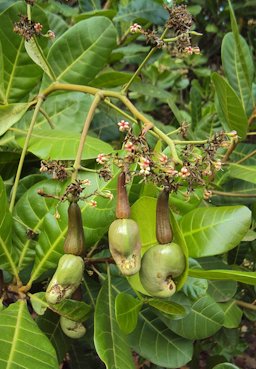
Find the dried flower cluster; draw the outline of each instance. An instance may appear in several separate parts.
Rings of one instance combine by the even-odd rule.
[[[15,22],[13,30],[16,33],[25,38],[26,41],[29,41],[33,36],[37,36],[40,35],[43,28],[43,27],[40,23],[29,20],[27,16],[21,15],[20,18],[21,19],[17,22]]]

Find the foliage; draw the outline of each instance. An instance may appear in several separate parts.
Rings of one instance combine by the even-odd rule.
[[[0,368],[57,369],[63,362],[68,368],[77,369],[82,367],[116,369],[198,367],[202,352],[209,351],[213,357],[207,368],[220,369],[236,368],[235,356],[247,349],[240,336],[241,324],[255,320],[256,279],[255,264],[256,249],[255,216],[256,181],[255,159],[256,147],[254,142],[256,113],[254,36],[256,20],[251,18],[254,1],[186,1],[187,9],[180,2],[154,0],[62,1],[3,1],[0,5],[0,190]],[[139,272],[129,275],[133,261],[143,263],[148,250],[160,243],[165,244],[177,243],[183,258],[183,270],[176,276],[172,270],[163,282],[174,289],[169,297],[162,298],[151,294]],[[58,274],[58,261],[65,252],[63,246],[68,230],[72,242],[72,258],[84,259],[85,269],[83,279],[75,281],[77,271]],[[108,228],[117,217],[125,222],[130,217],[138,225],[140,237],[129,234],[117,236],[122,241],[109,247],[107,237]],[[53,275],[57,278],[53,288],[58,304],[49,303],[45,292]],[[78,204],[75,218],[69,218],[69,202]],[[81,285],[73,295],[63,299],[67,290],[72,290],[75,282]],[[152,267],[160,277],[164,267],[156,260]],[[76,252],[76,240],[85,240],[85,249]],[[129,271],[122,276],[116,254],[122,264]],[[75,328],[63,330],[62,326],[71,322]],[[159,200],[162,193],[168,194],[164,203]],[[80,329],[87,332],[81,339]]]

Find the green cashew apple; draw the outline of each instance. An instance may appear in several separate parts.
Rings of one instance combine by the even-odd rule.
[[[141,264],[140,275],[141,284],[150,295],[164,298],[172,296],[176,291],[175,279],[184,272],[186,263],[184,254],[180,246],[172,242],[173,243],[155,245],[146,251],[142,258]]]
[[[47,302],[51,304],[55,304],[60,302],[69,297],[74,293],[80,284],[83,276],[84,268],[84,263],[83,259],[79,256],[68,254],[64,254],[59,260],[58,264],[57,269],[50,282],[47,288],[45,296]]]
[[[61,316],[60,319],[60,325],[65,335],[71,338],[79,339],[79,338],[83,337],[86,332],[86,329],[82,323],[71,320],[63,316]]]
[[[139,233],[139,229],[137,224],[134,220],[130,219],[116,219],[110,226],[108,235],[109,239],[109,246],[111,254],[116,263],[117,266],[123,275],[128,276],[133,275],[139,271],[141,266],[141,245]]]

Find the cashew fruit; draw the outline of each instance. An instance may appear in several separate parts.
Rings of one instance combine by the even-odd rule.
[[[146,251],[142,258],[141,264],[140,275],[141,284],[150,295],[163,298],[172,296],[176,291],[175,278],[181,275],[185,269],[185,257],[180,246],[173,242],[171,243],[162,245],[162,244],[155,245]]]
[[[69,297],[73,294],[79,285],[82,279],[84,270],[84,263],[83,259],[79,256],[68,254],[64,254],[59,260],[58,264],[57,269],[50,282],[47,288],[45,296],[47,302],[51,304],[55,304],[60,302]]]
[[[83,337],[86,332],[86,329],[82,323],[71,320],[63,316],[61,316],[60,319],[60,325],[65,335],[71,338],[73,338],[77,339]]]
[[[173,236],[173,234],[170,222],[169,205],[169,190],[163,189],[165,190],[161,191],[159,195],[157,200],[156,215],[156,235],[157,239],[160,244],[166,244],[172,242]]]
[[[82,219],[81,210],[79,206],[76,202],[71,202],[68,209],[68,231],[65,239],[64,246],[64,251],[66,254],[81,255],[84,253],[85,245],[85,240]]]
[[[109,246],[112,256],[115,261],[117,266],[123,275],[129,276],[135,274],[140,270],[141,262],[141,245],[139,233],[139,229],[137,224],[134,220],[130,219],[116,219],[110,226],[108,234],[109,240]]]

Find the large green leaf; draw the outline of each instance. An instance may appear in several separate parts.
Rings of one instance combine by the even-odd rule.
[[[55,349],[57,354],[59,363],[62,363],[65,356],[69,349],[70,344],[70,340],[63,332],[60,326],[59,316],[52,311],[47,309],[47,310],[43,316],[37,316],[36,322],[40,328],[48,338]]]
[[[200,257],[220,254],[226,252],[239,244],[248,230],[251,222],[251,212],[246,206],[224,206],[222,207],[198,208],[184,215],[180,224],[189,252],[189,256],[194,257]]]
[[[54,216],[54,208],[49,213],[46,208],[43,221],[41,224],[41,231],[36,248],[35,262],[30,281],[31,282],[40,276],[45,271],[55,268],[60,257],[63,253],[63,246],[64,240],[67,230],[67,208],[68,204],[63,203],[57,208],[61,218],[57,220]],[[79,202],[81,209],[83,220],[86,244],[87,247],[91,247],[102,238],[111,223],[115,217],[115,202],[99,196],[93,195],[89,200],[97,200],[97,208],[92,207],[86,202]],[[89,194],[93,194],[96,189],[103,191],[107,190],[112,192],[114,196],[116,192],[116,175],[109,183],[99,180],[97,173],[88,173],[85,177],[91,181],[91,185],[84,192],[85,196]],[[40,183],[32,187],[32,191],[36,192],[39,188],[43,189],[46,193],[61,194],[55,191],[51,180],[43,185]],[[46,203],[39,198],[37,201],[37,206],[44,207]],[[25,201],[24,206],[27,206]],[[33,212],[33,204],[32,209]]]
[[[32,104],[30,103],[18,103],[14,104],[4,105],[0,106],[0,136],[4,134],[9,128],[19,121],[29,108]]]
[[[21,102],[31,91],[37,84],[41,77],[43,72],[37,65],[32,62],[25,49],[24,44],[24,39],[13,32],[13,23],[19,20],[19,15],[24,14],[26,10],[25,3],[18,1],[3,12],[0,16],[0,22],[1,26],[0,31],[0,41],[2,45],[4,72],[4,98],[2,102],[5,104],[15,102]],[[43,10],[35,5],[32,10],[32,17],[42,24],[45,30],[49,29],[48,25],[47,18]],[[43,50],[47,47],[48,39],[42,37],[39,42]]]
[[[235,47],[237,51],[237,57],[240,68],[241,68],[242,76],[240,74],[240,81],[242,77],[247,85],[248,90],[253,87],[252,86],[253,77],[254,71],[253,60],[250,60],[250,57],[248,57],[248,53],[244,51],[244,46],[241,40],[241,38],[239,34],[239,30],[235,15],[233,9],[232,4],[230,0],[228,0],[230,13],[231,25],[235,43]],[[252,99],[252,105],[254,105],[254,101],[253,95],[251,95]]]
[[[119,6],[118,14],[114,18],[114,22],[130,22],[134,21],[139,18],[142,18],[150,21],[155,24],[164,24],[168,17],[168,13],[163,8],[161,4],[159,4],[152,0],[142,0],[138,1],[136,0],[132,0],[127,4]]]
[[[224,303],[219,304],[219,305],[222,309],[224,313],[224,321],[223,326],[226,328],[232,329],[233,328],[237,328],[239,325],[240,324],[243,313],[241,309],[239,308],[234,300],[231,300],[231,301]]]
[[[34,129],[31,138],[29,142],[28,151],[32,153],[41,159],[62,160],[75,160],[80,140],[80,134],[75,132],[54,129],[44,130]],[[94,137],[87,136],[82,155],[82,160],[86,160],[96,158],[99,153],[109,153],[114,150],[110,145]],[[28,131],[18,130],[17,137],[17,141],[23,148]]]
[[[137,324],[138,316],[140,310],[143,304],[143,302],[126,293],[121,293],[116,296],[115,303],[115,314],[117,322],[120,328],[124,333],[128,334],[132,332],[135,328]]]
[[[186,314],[186,310],[185,309],[183,306],[172,301],[165,301],[167,300],[152,298],[154,299],[149,299],[147,302],[148,304],[158,310],[175,318],[180,318]]]
[[[221,363],[223,364],[219,364],[213,367],[213,369],[241,369],[235,365],[228,363]]]
[[[220,280],[218,281],[209,281],[208,284],[208,288],[207,293],[217,302],[224,302],[229,300],[236,294],[237,290],[237,284],[235,281],[229,280]]]
[[[223,311],[215,301],[209,296],[204,296],[196,301],[192,306],[189,314],[182,319],[170,321],[163,317],[163,320],[167,326],[177,334],[183,337],[190,339],[202,339],[210,336],[217,332],[221,328],[224,321],[224,315]]]
[[[133,361],[130,349],[128,344],[127,337],[120,329],[115,317],[115,296],[116,294],[112,288],[110,278],[108,278],[104,283],[97,299],[94,320],[95,329],[94,336],[94,341],[96,350],[100,358],[105,364],[107,369],[135,369],[135,365]]]
[[[220,269],[213,270],[191,269],[189,269],[189,275],[196,278],[203,278],[213,280],[232,280],[255,286],[256,284],[256,272],[246,272],[234,270],[218,270]]]
[[[17,255],[14,250],[12,244],[12,217],[9,211],[8,203],[6,194],[5,189],[4,182],[0,176],[0,201],[1,205],[0,220],[0,267],[1,269],[10,271],[13,275],[17,276],[17,269],[16,267]]]
[[[109,19],[104,17],[95,17],[80,22],[73,26],[58,39],[54,43],[49,52],[47,59],[58,81],[67,83],[88,84],[105,65],[111,52],[115,48],[116,42],[116,31],[113,25]],[[45,85],[50,82],[48,76],[43,84]]]
[[[37,368],[44,369],[57,369],[59,368],[55,351],[48,339],[40,330],[27,309],[26,301],[19,300],[0,313],[0,327],[1,331],[0,340],[0,368],[15,369],[20,368],[33,369]]]
[[[65,93],[49,95],[44,103],[43,108],[50,120],[57,130],[62,130],[72,132],[81,132],[83,127],[86,116],[91,104],[93,99],[91,95],[85,95],[84,93],[74,92],[65,92]],[[35,126],[36,129],[49,129],[49,124],[47,120],[43,114],[39,114]],[[23,120],[30,121],[32,117],[32,112],[28,112],[25,116]]]
[[[151,362],[157,365],[169,368],[179,368],[191,360],[193,349],[193,345],[192,341],[183,338],[171,332],[159,318],[152,313],[148,307],[140,313],[138,324],[135,331],[129,335],[129,341],[134,350],[140,354],[143,357],[147,359]],[[174,320],[170,321],[174,323]]]
[[[225,74],[230,84],[236,92],[241,99],[242,104],[245,111],[251,111],[252,105],[252,85],[254,72],[252,56],[248,45],[246,41],[242,36],[238,35],[237,34],[235,38],[233,33],[227,33],[223,38],[221,51],[222,61],[223,67],[224,65]]]
[[[35,256],[35,247],[37,243],[39,234],[42,229],[44,220],[48,213],[52,212],[53,214],[56,206],[56,200],[50,198],[40,197],[37,193],[37,189],[44,188],[49,193],[59,195],[64,191],[64,185],[57,181],[44,180],[31,186],[29,190],[25,192],[18,202],[16,204],[14,210],[15,221],[14,222],[14,236],[13,240],[18,254],[18,269],[21,270],[32,262]],[[34,237],[29,237],[27,231],[33,230]]]
[[[245,181],[256,184],[256,167],[254,166],[244,165],[240,164],[232,163],[229,168],[229,173],[231,177],[244,180]]]
[[[213,73],[212,78],[214,84],[219,106],[221,113],[221,119],[223,118],[226,124],[230,130],[236,130],[238,134],[242,139],[245,138],[247,132],[248,126],[247,116],[243,107],[241,101],[233,89],[225,79],[217,73]]]

